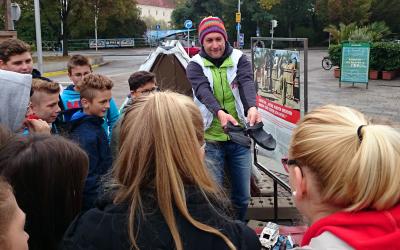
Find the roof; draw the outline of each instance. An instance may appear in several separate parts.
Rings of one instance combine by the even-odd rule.
[[[176,6],[176,5],[173,0],[137,0],[137,4],[142,5],[154,6],[159,7],[166,8],[170,8],[174,9]]]

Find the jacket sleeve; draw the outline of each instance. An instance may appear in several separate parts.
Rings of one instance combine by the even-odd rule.
[[[218,102],[214,96],[210,86],[210,84],[207,78],[204,74],[202,69],[200,65],[192,61],[188,65],[186,69],[186,75],[192,86],[192,88],[197,99],[206,106],[209,111],[215,115],[221,108]]]
[[[109,129],[109,133],[108,133],[111,137],[112,131],[112,130],[116,122],[118,121],[119,117],[119,111],[115,101],[114,98],[111,98],[110,103],[110,107],[107,113],[107,124]]]
[[[243,106],[244,107],[245,115],[247,115],[247,110],[251,107],[256,107],[256,91],[255,84],[253,79],[253,75],[252,66],[246,55],[243,54],[241,58],[239,59],[237,73],[237,80],[239,84],[239,91]]]

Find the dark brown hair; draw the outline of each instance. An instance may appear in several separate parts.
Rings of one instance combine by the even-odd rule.
[[[137,71],[130,76],[128,80],[129,86],[131,91],[135,91],[139,88],[143,86],[149,82],[155,82],[155,76],[153,73],[146,71]]]
[[[13,193],[12,188],[4,179],[4,178],[0,176],[0,249],[7,249],[7,240],[6,235],[12,220],[14,219],[14,215],[16,211],[16,207],[14,202],[12,202],[13,197]]]
[[[72,67],[73,68],[77,66],[89,66],[89,67],[92,72],[92,68],[90,62],[88,58],[82,55],[78,55],[80,54],[76,55],[75,55],[70,58],[67,64],[68,73],[71,74]]]
[[[0,172],[14,188],[17,202],[21,208],[26,214],[26,232],[30,235],[29,244],[29,249],[57,249],[57,246],[68,226],[81,209],[83,188],[88,169],[88,158],[86,154],[79,146],[68,140],[58,136],[36,134],[30,136],[16,137],[12,140],[0,150]]]
[[[9,60],[11,56],[18,55],[22,54],[26,52],[30,52],[30,46],[26,43],[24,41],[17,39],[13,38],[7,40],[0,43],[0,60],[2,60],[6,64]]]

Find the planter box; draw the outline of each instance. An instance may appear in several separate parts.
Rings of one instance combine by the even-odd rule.
[[[340,76],[340,68],[334,68],[334,76],[335,78],[339,78]]]
[[[376,70],[369,70],[369,79],[373,80],[377,80],[378,78],[378,71]]]
[[[396,74],[396,71],[382,71],[382,79],[385,80],[393,80],[391,79],[395,78]]]

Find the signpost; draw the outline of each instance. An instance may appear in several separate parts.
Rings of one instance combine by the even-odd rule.
[[[191,20],[185,20],[184,25],[184,26],[187,30],[187,38],[188,42],[187,47],[188,45],[187,52],[189,56],[190,41],[189,30],[192,28],[193,24]]]
[[[339,87],[341,87],[341,82],[349,82],[353,84],[356,83],[365,83],[368,90],[369,59],[370,49],[369,43],[343,43],[342,50],[341,73],[339,83]]]
[[[156,38],[157,43],[157,47],[159,44],[159,34],[158,33],[160,32],[158,32],[160,29],[160,24],[156,24],[157,36],[157,40]]]

